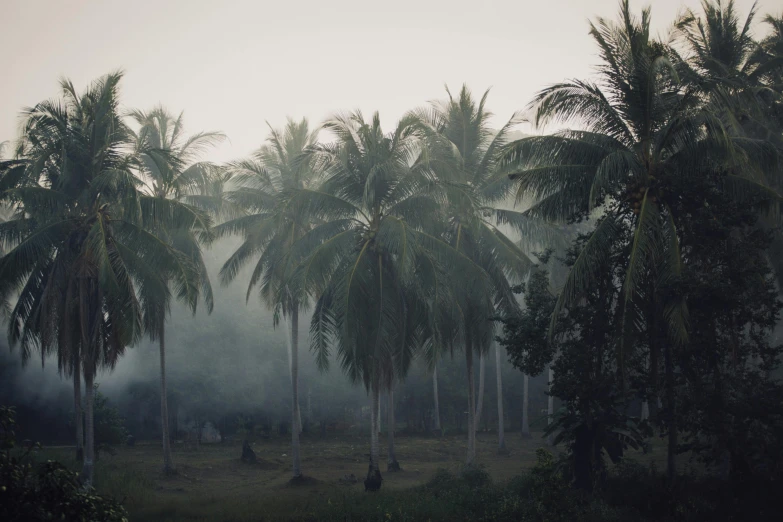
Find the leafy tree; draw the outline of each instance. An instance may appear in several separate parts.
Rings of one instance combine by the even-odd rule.
[[[93,385],[95,389],[94,396],[94,417],[96,449],[96,456],[99,448],[109,452],[113,452],[112,446],[114,446],[126,443],[128,434],[125,425],[124,420],[116,407],[110,404],[109,399],[98,391],[98,384]]]
[[[298,122],[289,120],[284,130],[272,129],[266,145],[262,146],[252,158],[233,164],[230,169],[235,188],[225,194],[225,198],[231,203],[244,210],[244,215],[227,221],[215,228],[218,236],[233,233],[242,234],[243,242],[224,264],[221,273],[222,282],[229,283],[236,278],[241,268],[258,256],[247,290],[246,300],[250,298],[251,293],[257,285],[262,300],[275,311],[275,325],[281,316],[290,318],[290,339],[289,356],[292,390],[292,454],[294,479],[301,476],[299,436],[302,428],[299,404],[298,350],[299,312],[309,306],[309,297],[305,288],[288,285],[286,281],[292,258],[292,249],[297,241],[314,228],[315,222],[302,208],[280,206],[281,196],[297,190],[317,190],[317,174],[303,154],[317,144],[317,132],[310,131],[307,119]]]
[[[549,293],[548,271],[540,268],[533,273],[528,283],[515,289],[525,294],[526,307],[521,315],[504,318],[504,337],[501,342],[506,348],[515,367],[530,375],[540,374],[550,363],[554,371],[554,378],[550,385],[550,394],[563,400],[563,406],[547,429],[547,433],[554,435],[554,443],[567,442],[575,487],[592,491],[595,482],[606,472],[604,453],[616,464],[629,444],[636,449],[641,448],[646,433],[645,426],[626,414],[632,393],[622,386],[616,368],[617,335],[621,330],[622,317],[610,311],[619,309],[618,303],[622,298],[621,289],[617,282],[618,265],[623,265],[628,244],[626,240],[615,245],[612,254],[612,266],[591,287],[578,304],[571,305],[557,323],[557,343],[550,342],[549,327],[557,299]],[[565,264],[571,266],[588,240],[590,235],[581,235],[567,254]],[[541,259],[546,261],[550,253],[545,253]]]
[[[198,161],[198,157],[207,149],[224,138],[223,134],[212,132],[198,133],[188,137],[184,136],[183,113],[176,118],[161,106],[148,112],[134,111],[130,114],[140,127],[136,136],[136,145],[143,168],[141,173],[145,183],[141,190],[149,197],[158,200],[164,205],[178,206],[198,217],[185,228],[169,228],[158,226],[153,231],[158,238],[177,250],[198,270],[198,282],[172,280],[178,273],[171,273],[163,293],[147,292],[141,293],[145,331],[152,341],[159,341],[160,369],[162,442],[164,459],[164,473],[172,473],[174,469],[171,453],[171,438],[169,432],[168,396],[166,382],[165,322],[170,310],[171,294],[169,288],[173,283],[177,298],[185,303],[195,314],[199,297],[203,298],[210,313],[214,304],[211,285],[204,262],[198,235],[209,239],[211,222],[206,214],[195,206],[204,203],[210,196],[208,190],[217,169],[212,163]],[[210,210],[215,205],[206,205]]]
[[[782,304],[766,254],[773,235],[758,226],[758,204],[753,199],[737,202],[705,184],[682,186],[680,191],[686,199],[707,194],[708,204],[691,210],[681,232],[683,255],[687,260],[681,279],[663,291],[683,295],[689,304],[690,341],[684,349],[673,352],[674,380],[677,404],[677,421],[683,432],[683,443],[678,443],[676,451],[687,451],[715,469],[722,478],[772,477],[783,470],[783,455],[777,442],[783,430],[783,412],[780,401],[783,387],[773,373],[780,365],[783,347],[772,339],[773,329],[779,321]]]
[[[680,228],[689,210],[679,206],[680,196],[675,187],[684,177],[694,184],[720,170],[723,179],[714,188],[738,200],[750,194],[775,194],[757,175],[771,161],[767,142],[732,135],[717,114],[705,108],[698,89],[681,81],[676,69],[677,57],[670,47],[649,37],[650,9],[643,10],[640,18],[633,16],[627,1],[622,2],[618,24],[602,19],[591,25],[591,35],[600,48],[599,84],[578,80],[556,84],[541,91],[531,104],[537,125],[552,122],[577,123],[585,130],[566,130],[553,135],[525,138],[511,145],[507,160],[519,170],[510,176],[517,182],[518,196],[534,196],[537,201],[525,214],[559,222],[586,218],[596,208],[603,217],[572,266],[553,313],[550,334],[561,312],[582,299],[605,268],[612,247],[623,234],[634,234],[621,278],[623,282],[621,306],[623,332],[634,332],[636,314],[652,314],[644,324],[649,325],[653,343],[650,354],[652,396],[657,396],[657,372],[660,350],[669,361],[672,346],[683,346],[688,340],[688,307],[681,297],[664,303],[659,297],[659,287],[681,276],[684,262],[680,246]],[[676,427],[670,423],[670,476],[674,474]],[[665,380],[669,412],[673,412],[673,378],[668,368]],[[623,334],[618,359],[621,373],[625,371],[625,349],[631,336]]]

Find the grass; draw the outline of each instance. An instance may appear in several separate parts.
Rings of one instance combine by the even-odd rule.
[[[282,438],[257,442],[253,449],[264,464],[253,466],[240,462],[241,444],[206,444],[195,450],[175,449],[174,458],[178,473],[172,476],[163,475],[160,444],[140,443],[133,447],[118,447],[115,455],[102,454],[96,466],[96,486],[99,493],[121,500],[130,513],[131,521],[244,521],[309,519],[324,506],[342,505],[348,511],[354,503],[375,503],[392,517],[395,505],[405,501],[408,490],[429,482],[441,468],[455,472],[460,469],[466,453],[466,437],[457,435],[440,438],[396,437],[396,454],[404,471],[396,473],[383,473],[383,487],[379,493],[365,495],[362,481],[368,468],[369,436],[345,434],[338,437],[326,439],[303,437],[301,452],[303,473],[314,480],[295,486],[290,485],[290,439]],[[480,433],[477,438],[477,461],[496,483],[504,483],[532,467],[536,461],[535,450],[546,445],[539,433],[525,440],[517,434],[508,433],[506,439],[508,453],[501,455],[497,453],[497,435]],[[76,467],[72,447],[45,448],[43,456]],[[340,478],[353,473],[360,481],[355,484],[342,484]],[[656,460],[666,458],[660,450],[649,457]],[[382,452],[381,463],[386,461]]]

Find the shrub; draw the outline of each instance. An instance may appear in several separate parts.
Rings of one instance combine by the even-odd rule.
[[[31,452],[41,446],[37,444],[22,448],[16,448],[15,431],[16,426],[14,409],[10,407],[0,407],[0,480],[0,520],[9,522],[16,521],[75,520],[117,522],[127,522],[127,515],[123,507],[115,500],[98,496],[92,488],[82,488],[77,475],[58,463],[51,460],[41,464],[32,464]]]

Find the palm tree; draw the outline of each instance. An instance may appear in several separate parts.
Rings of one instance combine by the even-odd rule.
[[[683,79],[691,83],[707,101],[711,110],[719,117],[729,133],[739,138],[744,137],[767,141],[783,154],[783,113],[780,108],[783,97],[783,30],[783,23],[771,16],[764,18],[772,32],[761,42],[756,42],[751,35],[751,26],[757,12],[755,3],[743,21],[738,14],[733,0],[727,2],[703,0],[702,15],[687,11],[676,24],[677,34],[684,47]],[[780,229],[780,212],[760,216],[762,224],[774,238],[768,256],[778,276],[779,282],[783,283],[783,234]],[[777,168],[769,168],[762,174],[764,183],[775,188],[779,192],[783,191],[783,172],[778,161]]]
[[[390,134],[383,133],[377,112],[369,122],[359,112],[333,117],[323,127],[336,136],[336,143],[314,147],[312,158],[324,178],[319,188],[295,191],[287,199],[286,207],[305,210],[313,219],[322,221],[296,243],[293,258],[297,265],[289,279],[291,286],[308,290],[316,299],[311,325],[311,347],[321,368],[325,369],[333,346],[342,368],[354,382],[362,382],[371,396],[371,450],[367,484],[372,490],[380,486],[378,424],[378,399],[380,392],[405,375],[416,349],[426,341],[431,310],[447,303],[448,288],[466,295],[482,291],[486,276],[479,267],[435,236],[431,231],[442,214],[436,193],[440,188],[431,173],[424,149],[423,132],[416,117],[405,117]],[[459,286],[447,284],[448,271],[452,274],[463,271]]]
[[[136,145],[143,165],[142,174],[145,184],[141,190],[150,197],[164,202],[173,201],[196,205],[203,203],[216,169],[211,163],[197,161],[200,154],[223,139],[224,135],[214,132],[198,133],[188,137],[184,136],[183,113],[175,117],[162,107],[157,107],[148,112],[132,111],[130,115],[140,127],[136,137]],[[171,452],[165,358],[165,321],[170,309],[170,293],[144,295],[150,299],[143,302],[145,329],[151,340],[159,342],[160,369],[162,438],[165,474],[173,473],[174,468]],[[213,308],[214,304],[211,286],[196,234],[210,236],[209,228],[191,228],[172,230],[161,228],[154,231],[157,236],[189,258],[190,262],[198,268],[200,275],[197,292],[178,292],[178,296],[195,314],[199,295],[203,297],[209,313]],[[207,227],[209,222],[203,217],[197,224]]]
[[[519,121],[515,115],[497,132],[492,132],[488,125],[492,114],[485,109],[488,90],[477,104],[467,86],[463,86],[456,99],[446,88],[449,99],[445,102],[434,102],[429,109],[417,110],[416,114],[429,131],[429,137],[433,151],[433,168],[445,189],[445,226],[440,233],[450,245],[485,270],[489,276],[486,292],[492,299],[479,302],[459,303],[460,310],[456,313],[466,322],[464,336],[469,399],[468,412],[468,448],[467,463],[472,464],[475,457],[475,435],[483,397],[484,358],[494,336],[492,324],[488,319],[499,309],[512,314],[517,306],[510,288],[509,278],[522,280],[532,264],[520,248],[497,228],[499,224],[509,225],[524,234],[540,233],[544,228],[518,211],[499,209],[499,205],[510,193],[512,186],[503,172],[499,161],[509,133]],[[473,351],[474,347],[480,356],[480,386],[478,404],[475,398],[473,374]]]
[[[0,203],[0,223],[6,223],[23,215],[24,207],[18,202],[13,202],[5,190],[17,188],[23,184],[28,162],[23,159],[18,159],[3,160],[3,155],[8,148],[8,142],[1,142],[0,147],[0,176],[2,180],[0,188],[4,193]],[[79,367],[80,358],[78,353],[73,353],[69,361],[64,364],[60,364],[58,368],[59,373],[72,377],[74,397],[75,454],[77,462],[83,462],[84,430],[82,411],[81,374]],[[5,315],[10,314],[10,305],[4,300],[2,307]],[[46,350],[41,350],[42,366],[48,354]],[[5,247],[0,245],[0,256],[5,254]],[[23,357],[23,363],[27,363],[27,357]]]
[[[536,124],[576,122],[582,130],[565,130],[552,135],[523,138],[510,146],[507,159],[518,170],[510,176],[516,182],[518,198],[533,196],[537,201],[524,214],[560,223],[575,217],[584,217],[594,211],[603,213],[601,220],[570,271],[556,304],[552,319],[553,326],[562,310],[579,300],[604,265],[611,245],[627,233],[632,238],[623,288],[624,301],[618,312],[630,318],[632,314],[647,314],[647,326],[661,329],[670,341],[661,348],[657,331],[650,335],[650,356],[653,361],[663,347],[666,371],[669,436],[669,474],[673,479],[677,432],[674,413],[672,347],[688,342],[687,309],[684,299],[674,296],[663,302],[662,290],[679,278],[683,265],[679,244],[676,183],[684,176],[702,177],[730,165],[724,187],[735,196],[773,193],[760,179],[754,164],[764,146],[752,140],[735,140],[714,113],[703,108],[699,90],[682,84],[674,66],[678,57],[669,47],[649,37],[650,9],[643,10],[640,19],[631,14],[627,0],[621,6],[619,25],[603,19],[591,25],[591,35],[600,48],[599,84],[574,79],[542,90],[530,105]],[[624,366],[625,332],[617,354],[621,373]],[[651,387],[657,389],[657,363],[651,366]],[[656,304],[649,310],[640,310],[644,302]]]
[[[236,233],[242,234],[243,242],[225,263],[220,272],[222,282],[226,284],[234,280],[242,267],[252,260],[256,263],[247,290],[247,299],[256,286],[260,284],[260,296],[264,302],[275,310],[275,325],[281,316],[290,318],[290,347],[289,356],[292,390],[292,444],[293,478],[299,478],[301,474],[299,435],[301,430],[298,383],[298,356],[299,312],[309,306],[307,291],[286,285],[286,274],[290,265],[293,245],[313,228],[315,222],[302,209],[281,207],[280,201],[284,194],[298,190],[313,190],[316,186],[316,173],[303,154],[317,144],[318,133],[310,130],[306,118],[297,123],[290,119],[283,130],[271,129],[267,144],[261,147],[252,158],[231,165],[229,169],[236,187],[224,196],[230,203],[244,210],[244,214],[217,226],[215,230],[218,236]]]
[[[133,152],[132,134],[120,118],[117,108],[120,72],[99,79],[79,95],[69,81],[62,80],[63,99],[43,102],[26,111],[23,140],[24,173],[13,180],[2,179],[13,186],[3,192],[4,199],[24,209],[0,227],[1,241],[11,247],[0,261],[0,297],[4,303],[16,291],[19,295],[9,315],[9,338],[12,344],[19,344],[25,360],[37,346],[44,356],[56,352],[59,368],[78,360],[73,369],[82,371],[85,382],[85,448],[82,475],[85,486],[93,484],[95,452],[93,406],[95,373],[102,367],[112,368],[129,344],[137,340],[142,333],[142,312],[139,295],[165,292],[165,274],[177,273],[183,289],[192,287],[197,273],[181,255],[145,229],[159,222],[182,225],[194,222],[197,217],[189,211],[151,200],[138,192],[133,169],[138,165]]]

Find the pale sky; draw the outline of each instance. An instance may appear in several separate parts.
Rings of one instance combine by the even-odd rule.
[[[125,108],[149,109],[160,102],[174,112],[184,110],[187,131],[218,130],[227,134],[230,140],[208,157],[213,161],[224,161],[241,157],[258,147],[267,135],[266,120],[276,127],[283,125],[287,116],[308,117],[314,125],[337,111],[360,109],[368,116],[377,109],[387,131],[405,111],[444,96],[445,82],[455,91],[465,82],[478,94],[492,86],[489,104],[498,121],[525,107],[537,90],[566,78],[588,78],[597,62],[597,50],[588,36],[588,20],[600,16],[615,19],[619,0],[383,0],[271,1],[265,0],[1,0],[0,5],[0,47],[4,52],[0,90],[0,141],[15,138],[20,109],[59,94],[58,77],[68,76],[80,91],[89,81],[113,70],[123,68],[122,103]],[[699,0],[653,0],[654,32],[664,34],[680,9],[699,7]],[[781,10],[780,0],[760,0],[760,14]],[[736,0],[743,18],[753,0]],[[636,12],[649,1],[631,0]]]

